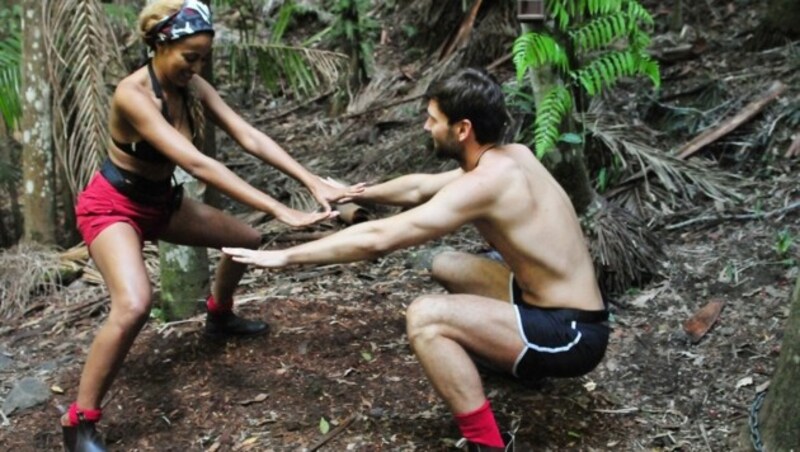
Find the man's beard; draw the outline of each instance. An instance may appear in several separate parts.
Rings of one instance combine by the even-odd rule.
[[[445,160],[454,159],[460,162],[463,158],[463,148],[460,143],[451,136],[447,136],[444,140],[440,141],[433,139],[433,145],[436,157],[441,160]]]

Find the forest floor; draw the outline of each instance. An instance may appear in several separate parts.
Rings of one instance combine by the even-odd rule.
[[[678,92],[702,79],[725,83],[727,99],[752,100],[774,80],[795,77],[783,98],[741,133],[729,136],[694,158],[714,161],[716,170],[740,175],[740,203],[724,204],[697,196],[693,209],[669,212],[652,220],[666,251],[662,274],[649,283],[620,295],[611,307],[613,331],[605,359],[592,373],[578,379],[548,380],[539,388],[527,388],[498,376],[486,375],[485,388],[502,426],[518,425],[519,450],[729,450],[745,424],[758,391],[766,388],[778,357],[789,298],[798,275],[796,243],[781,255],[775,247],[800,236],[800,210],[777,211],[800,200],[797,182],[798,160],[783,157],[792,131],[775,119],[775,108],[798,102],[797,73],[797,50],[790,45],[750,53],[731,43],[731,22],[752,28],[757,18],[744,5],[714,1],[695,4],[685,20],[705,24],[691,30],[702,53],[662,67],[665,92]],[[425,250],[445,246],[478,253],[487,249],[474,230],[468,228],[423,247],[399,251],[378,260],[344,265],[247,272],[237,297],[239,313],[271,322],[271,334],[254,339],[217,341],[202,335],[203,316],[168,325],[154,320],[144,326],[105,402],[101,429],[112,450],[140,451],[347,450],[451,450],[459,435],[448,411],[431,388],[409,348],[404,325],[404,310],[419,294],[443,292],[418,262]],[[6,397],[15,381],[31,375],[51,387],[50,401],[0,420],[0,450],[21,451],[60,450],[58,409],[75,399],[82,365],[95,331],[105,318],[105,307],[65,325],[63,308],[78,291],[98,291],[85,285],[41,300],[23,316],[4,323],[0,329],[0,397]],[[421,107],[412,120],[377,129],[369,114],[334,126],[321,109],[312,106],[259,126],[319,173],[345,167],[365,181],[386,177],[387,170],[376,162],[400,159],[423,140]],[[683,329],[684,321],[714,299],[725,303],[718,320],[700,341],[691,341]],[[232,156],[222,153],[230,168],[268,189],[275,186],[273,174],[256,173],[253,161]],[[261,222],[269,247],[285,247],[297,242],[298,235],[271,222]],[[754,212],[779,212],[762,219],[701,219],[706,215]],[[415,168],[395,166],[394,170],[431,171],[442,165],[425,155],[413,157]],[[744,137],[757,135],[772,119],[777,126],[763,143],[746,147]],[[665,134],[662,145],[666,151],[692,138]],[[264,106],[255,101],[243,113],[258,124]],[[318,232],[343,227],[338,224],[312,228]],[[327,157],[318,153],[323,148],[339,154]],[[338,161],[345,152],[354,163]],[[391,213],[378,209],[373,216]]]

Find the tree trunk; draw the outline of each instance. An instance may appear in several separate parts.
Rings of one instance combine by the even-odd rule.
[[[22,31],[23,35],[22,82],[21,88],[23,117],[21,125],[23,150],[22,159],[23,175],[24,227],[24,240],[41,243],[52,244],[56,243],[54,176],[55,167],[52,142],[51,91],[47,78],[47,64],[41,25],[43,21],[43,3],[35,0],[26,0],[22,3],[23,7]]]
[[[765,19],[765,27],[786,37],[793,38],[800,36],[800,27],[797,26],[800,21],[800,3],[796,0],[770,0],[767,9],[767,13]]]
[[[17,242],[20,237],[22,229],[22,217],[17,187],[19,177],[16,169],[20,167],[19,150],[19,143],[8,136],[8,132],[4,127],[0,127],[0,164],[3,168],[3,173],[0,177],[0,193],[5,192],[9,196],[1,198],[9,200],[8,205],[4,203],[0,204],[0,209],[4,209],[8,207],[8,212],[2,210],[2,226],[4,230],[3,235],[2,246],[9,246]]]
[[[197,303],[207,294],[209,285],[209,262],[206,248],[177,245],[159,241],[161,296],[161,306],[168,320],[174,320],[183,319],[194,314]],[[195,179],[178,167],[175,173],[176,180],[184,186],[184,197],[202,201],[206,185]]]
[[[765,450],[776,451],[800,451],[800,412],[797,408],[800,404],[800,391],[796,390],[800,379],[800,278],[798,278],[790,303],[790,313],[786,324],[776,371],[770,383],[769,391],[764,404],[760,412],[760,430]]]

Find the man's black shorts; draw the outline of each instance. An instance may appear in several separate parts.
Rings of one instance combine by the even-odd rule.
[[[552,309],[538,308],[525,304],[522,300],[522,293],[512,274],[510,278],[510,293],[512,302],[516,309],[517,322],[521,336],[527,346],[517,358],[512,371],[514,376],[523,380],[535,380],[545,377],[576,377],[590,372],[603,358],[608,342],[610,330],[608,323],[608,311],[587,311],[571,309]]]

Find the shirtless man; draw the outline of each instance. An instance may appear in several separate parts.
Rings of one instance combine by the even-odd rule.
[[[369,202],[416,207],[392,217],[358,224],[327,237],[284,250],[266,251],[223,248],[237,262],[273,268],[297,264],[323,264],[372,259],[397,249],[422,244],[471,223],[501,254],[506,264],[465,253],[449,252],[438,255],[433,263],[433,275],[450,293],[422,295],[407,308],[407,333],[414,352],[436,391],[450,407],[470,450],[504,450],[514,438],[503,439],[486,398],[474,358],[525,382],[547,377],[575,377],[589,372],[602,360],[608,341],[607,315],[579,222],[568,196],[527,147],[519,144],[499,144],[507,114],[500,86],[486,72],[466,68],[432,86],[426,94],[428,117],[424,127],[431,134],[438,157],[456,159],[461,168],[438,174],[411,174],[368,188],[357,198]]]

